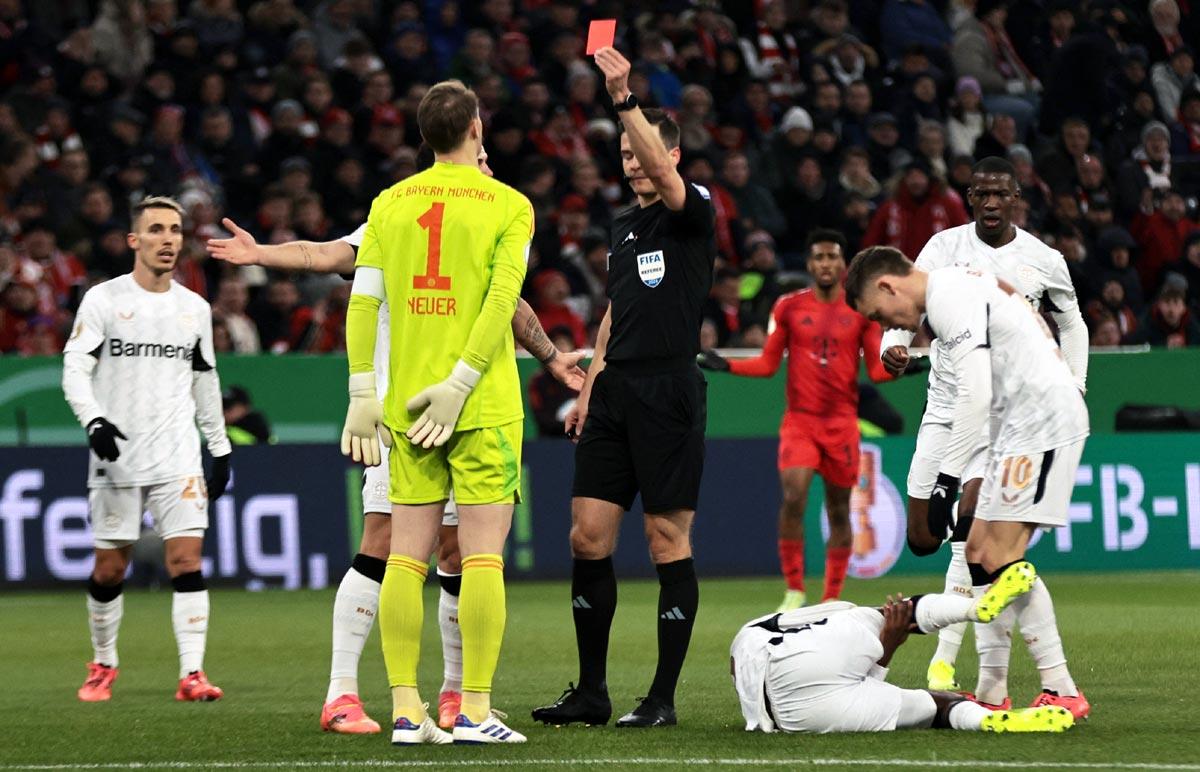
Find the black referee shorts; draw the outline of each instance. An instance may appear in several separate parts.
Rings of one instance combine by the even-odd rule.
[[[649,514],[696,509],[705,455],[706,401],[707,384],[695,362],[687,361],[664,369],[662,364],[610,362],[593,383],[587,418],[577,447],[573,495],[611,501],[627,511],[640,491],[644,511]]]

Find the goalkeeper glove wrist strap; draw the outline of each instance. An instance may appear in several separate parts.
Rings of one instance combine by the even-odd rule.
[[[371,371],[359,373],[352,373],[349,377],[348,388],[349,394],[353,395],[360,394],[364,392],[375,393],[376,385],[375,373]]]
[[[472,390],[478,384],[482,374],[460,359],[456,363],[452,371],[450,378],[466,386],[468,390]]]

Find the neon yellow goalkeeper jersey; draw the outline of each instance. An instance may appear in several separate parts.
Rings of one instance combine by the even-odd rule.
[[[407,412],[406,401],[423,389],[446,378],[460,358],[483,375],[464,405],[455,431],[505,425],[523,418],[521,390],[515,359],[511,321],[524,278],[534,223],[531,203],[522,193],[481,173],[477,167],[442,162],[385,190],[373,202],[356,266],[381,268],[390,316],[389,390],[384,401],[385,422],[396,431],[405,431],[420,414]]]

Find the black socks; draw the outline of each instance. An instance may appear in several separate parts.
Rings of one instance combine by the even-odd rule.
[[[699,601],[698,583],[692,557],[674,562],[656,565],[660,586],[658,610],[658,666],[648,695],[658,698],[669,705],[674,705],[675,690],[689,645]]]
[[[610,630],[617,602],[617,585],[611,556],[597,560],[574,559],[573,566],[571,595],[579,661],[579,689],[606,692],[606,664]]]

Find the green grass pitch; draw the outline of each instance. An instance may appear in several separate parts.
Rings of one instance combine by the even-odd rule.
[[[120,642],[122,671],[109,704],[81,704],[74,698],[90,655],[82,591],[0,595],[0,769],[243,768],[301,769],[382,767],[408,764],[437,769],[482,767],[640,769],[833,766],[841,768],[1200,769],[1200,735],[1194,708],[1198,686],[1200,571],[1048,576],[1073,673],[1093,704],[1093,718],[1062,736],[1024,736],[935,731],[819,736],[745,734],[728,674],[728,643],[742,622],[773,607],[781,595],[778,579],[702,580],[700,613],[677,704],[681,725],[667,730],[555,729],[532,724],[528,710],[553,699],[577,675],[567,587],[562,583],[518,583],[510,586],[507,632],[494,701],[530,739],[523,747],[393,749],[385,735],[356,737],[322,734],[317,727],[328,671],[332,592],[214,591],[206,671],[227,693],[218,704],[176,704],[176,656],[169,615],[170,592],[129,591]],[[655,583],[623,581],[610,654],[610,687],[617,715],[632,707],[651,679],[655,657]],[[377,632],[371,635],[362,665],[363,695],[370,713],[384,724],[390,708]],[[848,582],[846,597],[861,604],[880,602],[886,593],[938,590],[943,579],[929,576]],[[893,661],[891,682],[919,688],[936,639],[914,635]],[[432,583],[427,596],[422,671],[422,694],[436,702],[441,667]],[[1015,643],[1010,686],[1018,704],[1027,703],[1037,692],[1036,676],[1022,642]],[[969,635],[958,665],[973,686],[975,658]]]

